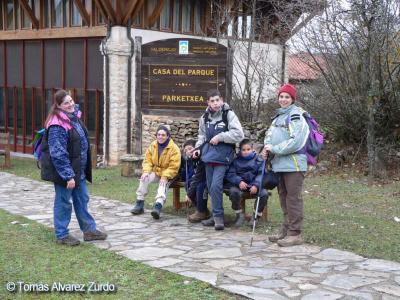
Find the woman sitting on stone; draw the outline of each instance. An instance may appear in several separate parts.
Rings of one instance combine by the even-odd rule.
[[[156,135],[156,140],[152,142],[148,149],[146,151],[143,163],[143,173],[140,179],[139,187],[136,192],[136,202],[131,212],[132,214],[137,215],[144,213],[144,200],[148,192],[148,187],[151,182],[159,182],[159,186],[155,198],[155,203],[151,214],[154,219],[159,219],[161,210],[166,200],[166,196],[168,188],[171,183],[173,178],[177,176],[181,161],[181,155],[179,147],[174,143],[171,137],[169,128],[165,125],[160,125],[157,130]]]

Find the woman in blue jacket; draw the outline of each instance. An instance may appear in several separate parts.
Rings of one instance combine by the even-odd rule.
[[[42,180],[53,181],[55,189],[54,214],[54,224],[57,243],[72,246],[79,245],[80,241],[69,233],[68,226],[70,222],[73,204],[76,216],[85,241],[98,240],[104,240],[108,235],[96,229],[96,222],[88,211],[88,205],[89,197],[86,180],[91,182],[92,178],[90,152],[88,133],[83,123],[80,119],[81,113],[71,97],[65,90],[58,90],[54,96],[54,103],[50,109],[49,114],[45,123],[46,132],[42,140],[41,174]],[[72,196],[72,204],[70,200]]]
[[[304,177],[307,170],[307,158],[305,152],[300,150],[305,146],[309,133],[309,128],[307,123],[303,116],[303,110],[294,104],[296,97],[296,89],[293,85],[285,84],[278,90],[278,101],[280,106],[265,136],[263,154],[264,158],[271,154],[273,158],[271,161],[273,171],[280,174],[280,181],[278,187],[281,208],[284,216],[284,220],[280,232],[276,235],[269,236],[270,242],[276,242],[282,247],[302,244],[303,240],[301,235],[303,223],[303,202],[302,193]]]

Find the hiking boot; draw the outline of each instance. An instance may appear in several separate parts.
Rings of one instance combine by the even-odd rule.
[[[137,215],[145,213],[144,212],[144,200],[137,200],[134,206],[130,211],[133,215]]]
[[[215,225],[214,219],[211,215],[211,217],[205,220],[204,220],[201,222],[203,226],[205,226],[210,227]]]
[[[76,246],[80,244],[80,241],[76,238],[71,235],[69,235],[64,238],[60,239],[57,239],[56,242],[58,244],[63,244],[69,246]]]
[[[287,235],[287,230],[283,229],[281,229],[278,233],[278,234],[268,236],[268,240],[271,242],[278,242],[278,240],[280,240],[284,239]]]
[[[215,230],[219,231],[220,230],[224,230],[224,218],[222,217],[214,217],[214,221],[215,225],[214,226]]]
[[[190,223],[197,223],[203,221],[201,220],[205,220],[209,217],[209,213],[205,212],[200,212],[196,210],[194,214],[189,215],[188,219]]]
[[[297,235],[295,236],[287,236],[283,239],[278,240],[277,242],[279,246],[284,247],[288,247],[292,246],[299,245],[303,244],[303,240],[301,235]]]
[[[236,213],[236,217],[234,221],[233,227],[238,228],[242,226],[245,220],[245,216],[243,212],[239,212],[241,213]]]
[[[162,208],[162,204],[157,202],[154,206],[152,211],[151,212],[152,217],[155,219],[159,219],[160,217],[161,210]]]
[[[96,231],[88,232],[84,232],[83,238],[84,240],[85,241],[101,240],[105,240],[107,238],[107,234],[102,232],[98,230],[94,230]]]

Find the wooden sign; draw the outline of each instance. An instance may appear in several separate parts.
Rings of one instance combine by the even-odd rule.
[[[147,109],[201,110],[204,110],[207,105],[206,95],[208,90],[214,89],[218,89],[224,97],[226,90],[227,50],[225,46],[212,42],[196,39],[166,39],[142,45],[142,51],[141,82],[142,108]]]

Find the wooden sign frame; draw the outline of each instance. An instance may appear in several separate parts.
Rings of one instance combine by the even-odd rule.
[[[140,70],[140,91],[142,112],[146,114],[183,115],[197,115],[206,108],[206,92],[211,89],[219,89],[225,101],[229,102],[231,93],[232,72],[231,59],[231,50],[223,45],[209,41],[198,39],[175,38],[156,41],[142,45],[141,49]]]

